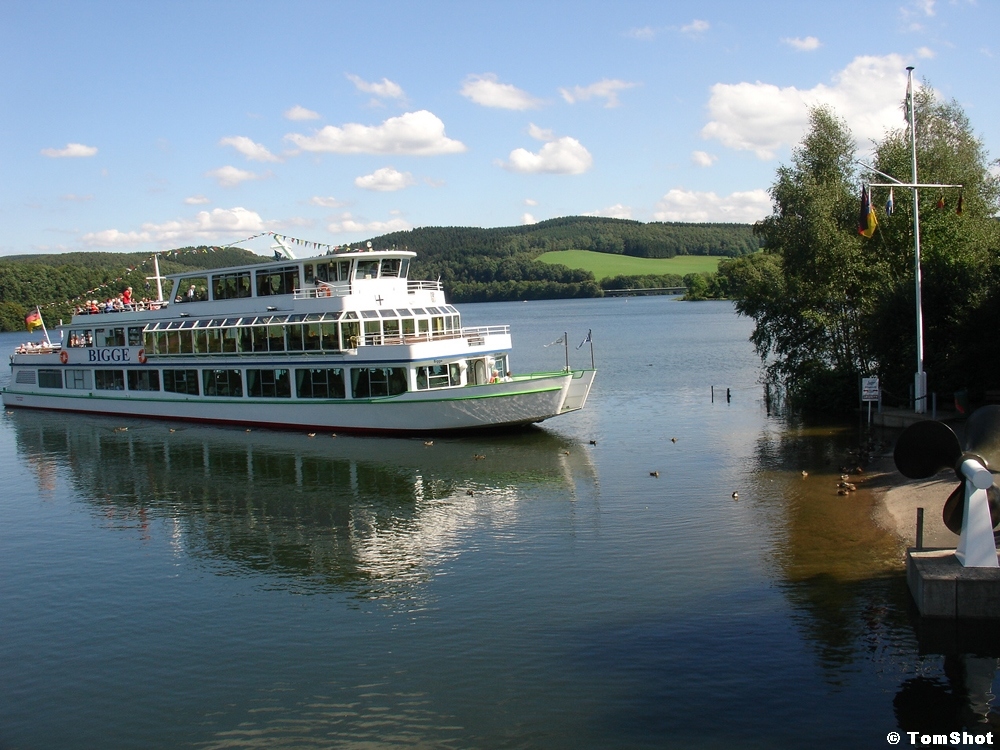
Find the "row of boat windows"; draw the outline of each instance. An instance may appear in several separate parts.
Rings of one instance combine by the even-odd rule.
[[[463,385],[463,372],[467,375],[464,382],[470,384],[487,382],[486,372],[503,373],[506,367],[506,355],[499,355],[488,369],[484,359],[420,366],[415,368],[399,367],[328,368],[256,368],[236,369],[222,368],[188,369],[38,369],[37,384],[40,388],[79,390],[148,392],[159,391],[198,396],[244,397],[291,398],[293,380],[297,399],[346,399],[348,391],[355,400],[403,394],[409,390],[430,390]],[[27,384],[34,382],[34,370],[20,370],[16,381]]]
[[[255,316],[239,318],[164,321],[141,327],[113,327],[69,330],[68,347],[105,347],[144,346],[149,354],[222,353],[285,351],[339,351],[356,348],[360,344],[400,343],[400,337],[426,337],[454,335],[461,331],[460,316],[452,306],[410,309],[339,313]],[[406,313],[424,315],[430,317],[405,317]]]
[[[289,265],[258,270],[252,274],[250,270],[223,272],[206,275],[192,275],[178,279],[173,290],[174,303],[259,297],[294,293],[301,286],[300,265]],[[328,283],[349,282],[353,279],[396,278],[406,278],[408,267],[408,259],[394,258],[310,262],[303,264],[305,283],[324,282]]]

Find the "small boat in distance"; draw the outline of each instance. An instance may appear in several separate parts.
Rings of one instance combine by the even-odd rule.
[[[155,276],[159,300],[149,305],[130,304],[115,313],[81,307],[68,325],[58,326],[59,340],[42,346],[25,345],[11,355],[11,383],[1,392],[4,406],[300,429],[387,433],[428,433],[528,425],[583,408],[597,371],[592,368],[513,375],[509,326],[462,327],[460,311],[448,304],[440,282],[408,280],[412,250],[351,249],[298,260],[279,236],[274,259],[251,265]]]

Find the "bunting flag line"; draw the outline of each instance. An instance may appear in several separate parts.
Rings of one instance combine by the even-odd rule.
[[[863,186],[861,198],[861,209],[859,215],[858,231],[860,235],[868,238],[872,237],[878,224],[875,212],[871,202],[871,194],[870,189]]]
[[[560,336],[557,340],[554,341],[549,344],[543,345],[546,349],[547,348],[554,345],[560,344],[564,344],[565,342],[565,338],[564,336]]]

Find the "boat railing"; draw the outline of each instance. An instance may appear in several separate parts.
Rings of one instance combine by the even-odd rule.
[[[336,297],[344,297],[351,295],[351,286],[350,282],[343,282],[336,284],[321,281],[317,281],[315,287],[301,288],[294,291],[293,297],[297,300]]]
[[[419,291],[442,291],[443,287],[441,281],[417,280],[409,280],[407,283],[407,289],[408,293],[413,293]]]

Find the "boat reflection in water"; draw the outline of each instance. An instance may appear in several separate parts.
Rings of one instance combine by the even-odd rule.
[[[16,413],[9,415],[15,426],[20,459],[36,469],[41,496],[51,496],[58,484],[68,483],[75,497],[89,505],[109,526],[148,536],[165,527],[177,552],[204,560],[221,574],[268,574],[270,586],[277,576],[286,588],[349,591],[366,598],[405,596],[429,576],[436,562],[459,554],[462,531],[474,528],[497,534],[518,516],[520,502],[541,489],[570,503],[581,498],[596,502],[596,476],[585,447],[540,429],[513,434],[433,440],[347,437],[164,424],[160,422],[81,416],[68,420],[52,413]]]

